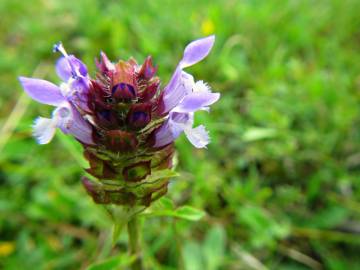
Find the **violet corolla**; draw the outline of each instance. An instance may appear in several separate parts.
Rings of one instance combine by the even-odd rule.
[[[88,76],[86,66],[78,59],[73,56],[68,56],[61,44],[56,45],[57,50],[61,51],[65,55],[57,62],[56,69],[58,75],[63,81],[60,86],[54,84],[45,80],[32,78],[20,77],[19,79],[24,89],[30,97],[39,102],[44,104],[51,105],[56,107],[52,114],[52,118],[38,117],[35,121],[33,128],[33,133],[35,137],[40,144],[45,144],[50,142],[55,133],[55,129],[60,128],[66,134],[71,134],[80,141],[86,144],[93,144],[91,133],[91,125],[84,119],[75,105],[78,99],[73,97],[83,95],[89,88]],[[72,92],[71,96],[68,92]]]

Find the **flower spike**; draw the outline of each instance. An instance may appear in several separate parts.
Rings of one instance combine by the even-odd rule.
[[[196,148],[205,148],[211,139],[203,124],[193,128],[195,113],[200,110],[206,110],[220,98],[220,94],[212,92],[210,86],[202,81],[196,81],[192,75],[183,70],[201,61],[208,55],[212,48],[215,40],[213,35],[192,42],[188,44],[168,84],[162,89],[160,79],[156,75],[157,67],[149,55],[140,66],[133,58],[127,61],[111,62],[103,51],[96,63],[98,72],[94,78],[89,77],[87,66],[73,55],[67,53],[61,41],[54,46],[54,52],[58,52],[62,55],[56,64],[56,71],[62,82],[59,86],[41,79],[20,77],[19,80],[25,91],[33,100],[55,107],[51,118],[37,117],[33,127],[33,134],[39,144],[49,143],[53,137],[57,128],[64,133],[72,136],[82,144],[85,156],[90,166],[86,171],[99,181],[83,178],[83,186],[96,203],[146,207],[166,193],[170,177],[175,175],[172,171],[175,139],[183,133]]]

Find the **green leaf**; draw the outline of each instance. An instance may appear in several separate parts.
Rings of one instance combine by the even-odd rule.
[[[130,265],[136,258],[136,256],[121,255],[119,256],[112,257],[97,263],[91,265],[86,269],[89,270],[106,270],[123,269],[123,267],[126,267]]]
[[[203,246],[203,251],[207,266],[206,269],[210,270],[214,270],[219,269],[219,268],[222,264],[224,259],[225,249],[226,234],[224,228],[220,226],[215,226],[209,230],[206,236],[205,242]]]
[[[285,237],[289,234],[290,229],[287,223],[278,221],[273,218],[270,213],[263,208],[258,206],[252,205],[245,205],[238,209],[238,218],[239,222],[247,227],[252,236],[251,242],[253,246],[257,247],[270,246],[274,246],[276,239],[281,239]]]
[[[174,216],[180,218],[193,221],[197,221],[204,217],[206,214],[204,211],[190,206],[182,206],[175,211]]]
[[[175,208],[174,204],[172,200],[166,197],[163,197],[161,198],[153,204],[152,209],[163,210],[171,210],[171,211]]]
[[[203,259],[201,251],[201,247],[198,243],[191,241],[190,242],[186,242],[183,248],[184,263],[185,269],[186,270],[194,270],[205,269],[203,263]]]
[[[170,199],[163,197],[156,202],[142,214],[149,217],[162,216],[174,217],[192,221],[197,221],[199,220],[207,214],[203,211],[199,209],[189,206],[182,206],[178,208],[175,208],[173,203]]]
[[[248,142],[254,141],[271,138],[275,137],[277,135],[277,131],[275,129],[267,128],[249,128],[242,136],[242,140]]]

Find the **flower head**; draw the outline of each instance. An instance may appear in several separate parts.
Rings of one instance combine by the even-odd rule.
[[[59,86],[45,80],[21,77],[19,79],[25,91],[36,101],[55,107],[51,118],[37,117],[34,126],[34,135],[40,144],[45,144],[51,141],[57,127],[66,134],[73,135],[83,146],[85,155],[91,167],[85,170],[99,181],[83,178],[83,184],[96,203],[106,204],[147,205],[166,193],[172,166],[172,158],[174,151],[173,141],[183,132],[194,146],[198,148],[206,147],[209,142],[209,136],[203,125],[193,128],[194,113],[199,110],[208,110],[210,105],[219,100],[219,93],[212,93],[209,85],[202,81],[195,81],[193,76],[182,70],[195,64],[205,58],[213,46],[214,35],[190,43],[185,49],[183,57],[177,66],[171,80],[162,90],[160,86],[160,80],[156,75],[157,68],[153,64],[151,57],[147,57],[143,64],[139,64],[133,59],[114,63],[109,60],[105,53],[101,52],[100,59],[96,61],[98,71],[94,79],[89,76],[87,66],[73,55],[68,55],[60,42],[53,50],[62,54],[56,65],[56,72],[62,81]]]

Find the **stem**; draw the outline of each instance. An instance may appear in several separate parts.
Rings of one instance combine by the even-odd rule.
[[[140,246],[139,228],[138,219],[136,215],[134,215],[130,221],[128,223],[128,227],[129,243],[130,255],[134,255],[137,257],[131,266],[131,270],[143,270],[142,263],[141,244]]]

